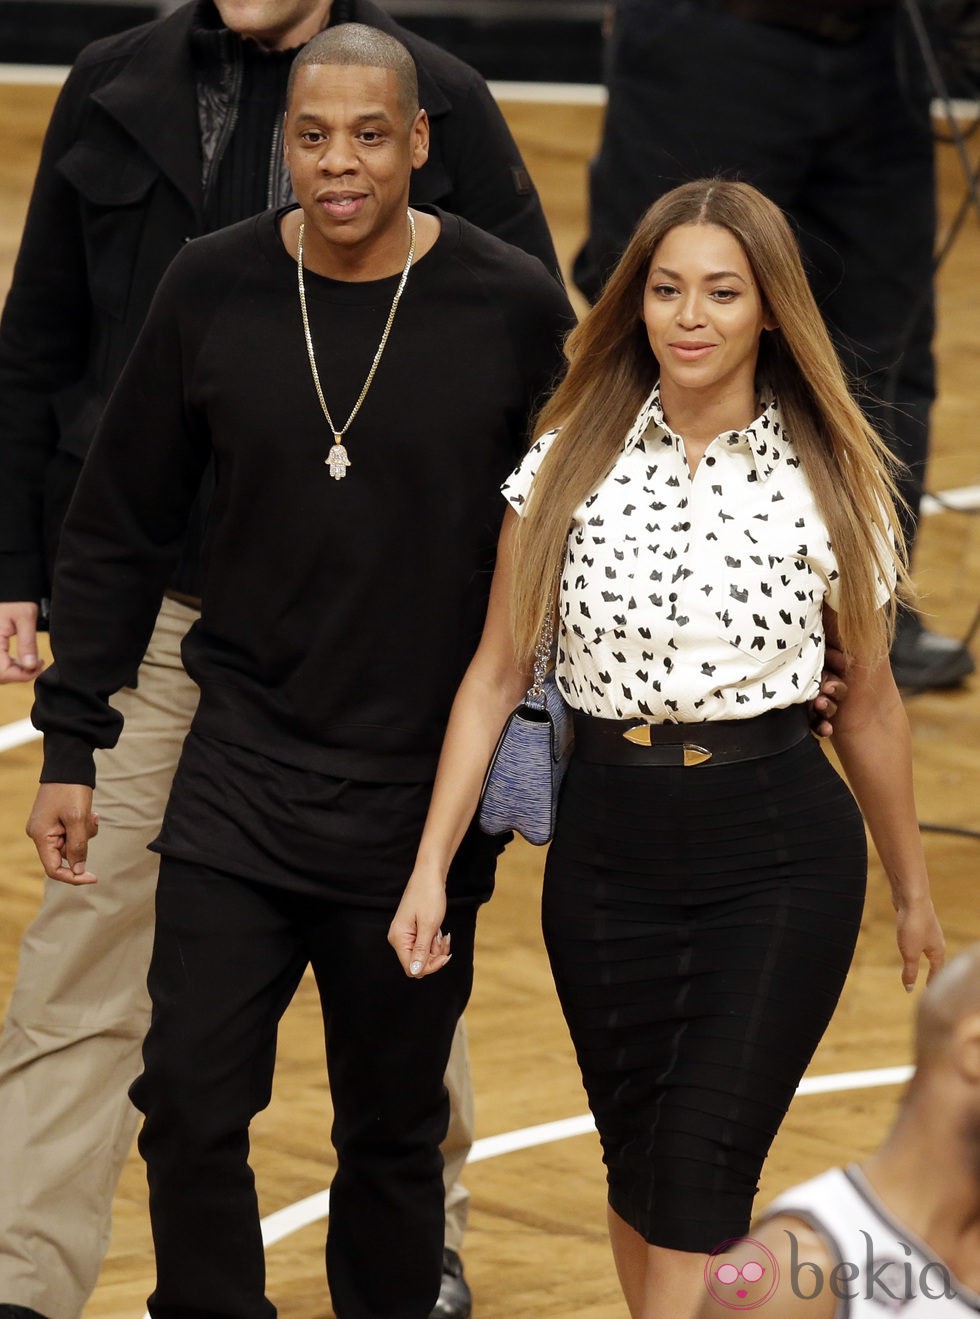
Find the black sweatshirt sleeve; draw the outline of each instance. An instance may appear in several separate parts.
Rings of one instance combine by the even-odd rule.
[[[62,533],[52,599],[51,634],[55,665],[38,679],[32,719],[46,736],[42,782],[94,783],[93,748],[115,745],[123,721],[107,702],[110,695],[135,681],[210,452],[206,428],[187,403],[187,387],[193,368],[193,336],[185,328],[196,299],[192,290],[193,262],[178,258],[160,286],[141,335],[112,396],[82,472]]]
[[[521,457],[533,438],[537,414],[559,382],[565,370],[564,344],[577,319],[563,288],[550,279],[546,279],[539,266],[521,282],[520,297],[509,299],[505,304],[514,356],[521,374],[526,405],[526,431],[520,452],[515,459]],[[537,276],[532,282],[532,273]]]
[[[51,401],[78,381],[85,371],[91,327],[91,308],[78,197],[56,167],[76,135],[78,108],[85,95],[81,75],[73,72],[59,96],[47,132],[13,277],[0,326],[0,547],[0,601],[39,601],[46,588],[42,532],[42,504],[46,469],[57,442],[57,428]]]

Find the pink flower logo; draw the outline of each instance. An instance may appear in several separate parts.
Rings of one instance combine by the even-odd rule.
[[[723,1242],[707,1259],[704,1272],[705,1285],[712,1297],[727,1308],[738,1311],[748,1311],[762,1307],[772,1298],[778,1285],[779,1271],[775,1257],[763,1244],[747,1237]],[[718,1259],[737,1245],[750,1247],[750,1257],[739,1266],[732,1262]]]

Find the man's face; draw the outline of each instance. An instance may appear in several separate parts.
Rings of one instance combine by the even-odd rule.
[[[426,161],[428,153],[428,122],[423,110],[409,118],[399,96],[395,73],[385,68],[333,65],[307,65],[297,69],[285,125],[285,155],[290,170],[294,192],[305,214],[311,258],[315,250],[380,251],[388,244],[401,251],[407,231],[406,213],[411,172]]]
[[[303,44],[327,25],[333,0],[214,0],[223,22],[228,29],[253,40],[266,49],[290,49]]]

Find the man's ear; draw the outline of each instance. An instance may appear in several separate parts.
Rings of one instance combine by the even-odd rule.
[[[957,1066],[964,1078],[974,1085],[980,1087],[980,1012],[964,1017],[956,1026],[953,1037],[953,1044]]]
[[[418,169],[425,164],[429,156],[430,128],[427,112],[420,108],[412,124],[410,132],[412,143],[412,169]]]
[[[288,121],[288,111],[284,111],[282,125],[283,130],[282,143],[283,158],[287,165],[289,161],[289,148],[287,135]]]

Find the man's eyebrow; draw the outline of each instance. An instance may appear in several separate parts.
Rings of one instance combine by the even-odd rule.
[[[369,111],[356,117],[352,122],[354,127],[360,127],[368,123],[375,122],[387,124],[392,123],[391,117],[385,109],[378,109]],[[295,116],[294,121],[299,124],[306,123],[316,123],[321,122],[323,116],[311,111],[305,111]]]

